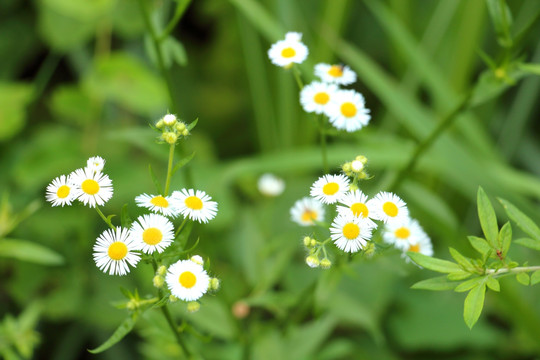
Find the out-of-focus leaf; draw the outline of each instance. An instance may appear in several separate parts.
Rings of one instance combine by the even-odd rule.
[[[530,284],[533,285],[540,283],[540,270],[536,270],[538,271],[533,272],[530,279]]]
[[[519,68],[524,71],[535,75],[540,75],[540,64],[535,64],[529,63],[531,64],[519,64]]]
[[[155,172],[154,172],[152,167],[150,163],[149,166],[149,173],[153,182],[155,187],[158,194],[163,194],[163,191],[160,183],[156,176]]]
[[[98,110],[89,96],[81,89],[77,86],[67,85],[65,86],[60,86],[55,89],[51,99],[50,105],[53,112],[57,118],[67,123],[73,123],[82,126],[98,120]]]
[[[499,292],[500,290],[500,285],[499,280],[491,276],[487,278],[486,284],[488,287],[490,289],[494,291]]]
[[[412,289],[418,289],[438,291],[453,290],[459,283],[455,281],[451,281],[447,279],[447,276],[440,276],[420,281],[411,286]]]
[[[9,139],[21,131],[25,124],[26,120],[26,114],[25,107],[32,100],[33,86],[29,84],[19,83],[4,83],[0,83],[0,142]]]
[[[515,240],[514,239],[514,243],[527,247],[531,249],[540,251],[540,242],[537,241],[529,238],[520,238]]]
[[[81,21],[98,19],[109,12],[112,8],[114,6],[115,0],[102,0],[82,1],[60,0],[42,0],[40,3],[44,6],[48,7],[56,12],[73,18]]]
[[[314,358],[318,348],[322,347],[323,343],[333,331],[337,321],[336,319],[330,316],[326,316],[318,319],[298,327],[293,328],[286,340],[287,340],[288,351],[287,353],[289,359],[310,359]],[[309,341],[305,341],[305,339],[309,339]]]
[[[108,339],[101,345],[94,349],[89,349],[88,351],[93,354],[100,353],[108,349],[117,343],[125,337],[133,328],[137,321],[138,317],[138,313],[136,312],[129,315],[119,326],[114,332],[109,339]]]
[[[236,7],[254,24],[255,24],[268,40],[273,42],[282,37],[285,34],[279,24],[260,3],[253,0],[228,0]]]
[[[477,195],[477,199],[478,215],[482,229],[484,233],[486,240],[490,243],[492,247],[497,248],[498,227],[495,212],[488,197],[482,188],[483,187],[479,187]]]
[[[164,64],[166,68],[169,68],[175,63],[180,66],[186,66],[188,62],[187,54],[185,49],[182,43],[171,36],[169,36],[163,40],[160,44]],[[152,39],[149,35],[144,37],[145,48],[149,57],[156,66],[157,68],[158,60],[154,44],[153,43]]]
[[[145,24],[137,1],[127,0],[116,0],[116,3],[112,12],[112,19],[114,28],[116,33],[127,38],[131,38],[139,36],[145,29]]]
[[[416,263],[421,266],[430,270],[443,273],[450,273],[458,271],[461,271],[461,267],[456,263],[445,260],[440,259],[414,252],[407,252],[407,255]]]
[[[520,210],[508,201],[503,199],[499,199],[503,206],[506,212],[510,219],[514,221],[524,232],[530,236],[536,241],[540,243],[540,228],[526,215]]]
[[[523,272],[521,272],[516,275],[516,280],[523,285],[528,286],[530,285],[530,278],[528,274]]]
[[[47,5],[42,5],[39,10],[38,25],[42,36],[49,46],[55,50],[62,52],[66,52],[80,47],[90,40],[95,33],[96,19],[85,20],[72,17],[59,12]],[[81,1],[74,1],[71,3],[84,3]]]
[[[470,291],[465,300],[464,307],[464,319],[467,326],[471,329],[478,320],[482,311],[484,303],[486,286],[485,283],[481,283]]]
[[[512,46],[513,42],[511,35],[510,28],[512,24],[512,15],[510,10],[505,0],[487,0],[486,2],[488,7],[489,13],[492,20],[497,35],[497,39],[500,45],[505,48],[509,48]]]
[[[0,257],[7,257],[29,262],[45,265],[61,265],[64,261],[63,257],[57,253],[39,244],[23,240],[13,239],[0,239]]]
[[[215,298],[207,297],[203,298],[200,310],[195,313],[190,313],[183,315],[200,330],[208,333],[208,334],[217,338],[228,340],[233,339],[237,336],[238,331],[229,308],[221,301]]]
[[[195,155],[195,152],[192,153],[192,154],[185,157],[178,161],[175,165],[171,173],[171,174],[175,174],[176,172],[177,171],[186,165],[192,160]]]

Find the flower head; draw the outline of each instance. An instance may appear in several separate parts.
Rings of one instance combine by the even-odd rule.
[[[155,195],[141,194],[134,199],[139,207],[144,207],[156,213],[160,213],[166,216],[175,217],[179,216],[179,211],[177,208],[175,200],[169,196]]]
[[[345,176],[340,174],[338,175],[331,175],[327,174],[322,176],[316,181],[311,185],[310,195],[325,204],[332,204],[339,200],[345,192],[349,190],[349,179]]]
[[[369,201],[369,207],[373,209],[373,218],[387,223],[395,221],[399,221],[403,219],[408,217],[409,213],[405,202],[395,194],[388,192],[379,192],[374,198]]]
[[[89,168],[84,168],[82,169],[77,169],[69,176],[74,186],[73,192],[76,199],[91,207],[95,207],[97,205],[103,205],[112,198],[113,192],[112,182],[108,176],[100,172],[96,172]]]
[[[328,108],[328,112],[327,113],[331,124],[338,129],[353,132],[360,129],[368,124],[371,117],[369,114],[369,109],[365,108],[365,101],[363,96],[359,93],[353,90],[338,90],[335,94],[331,103]]]
[[[290,32],[286,34],[285,39],[277,42],[272,45],[268,52],[268,55],[272,63],[278,66],[285,67],[291,66],[294,62],[300,64],[307,58],[308,53],[308,49],[301,41],[302,34],[294,32]]]
[[[62,176],[56,178],[47,186],[46,191],[46,200],[50,202],[52,206],[59,206],[70,205],[74,199],[73,192],[73,186],[69,178],[64,175],[60,175]]]
[[[363,248],[371,238],[374,224],[368,219],[359,218],[352,215],[338,215],[334,220],[330,228],[331,237],[337,247],[346,252],[356,252]]]
[[[202,223],[206,223],[215,217],[217,212],[217,202],[211,201],[211,197],[203,191],[190,189],[181,189],[183,190],[173,192],[171,197],[177,201],[178,209],[184,217],[188,217],[192,220],[197,221]]]
[[[99,156],[95,156],[90,158],[87,160],[87,168],[95,172],[101,172],[103,169],[106,161],[104,159]]]
[[[333,83],[341,85],[348,85],[354,83],[356,80],[356,73],[347,66],[339,65],[333,65],[322,63],[318,63],[320,64],[315,65],[315,75],[319,77],[323,82],[329,83]]]
[[[373,217],[372,211],[368,205],[372,205],[368,201],[367,197],[362,191],[358,190],[354,190],[345,193],[338,201],[339,204],[343,204],[337,206],[337,210],[339,214],[348,215],[352,215],[356,217],[364,218],[368,219]]]
[[[311,113],[313,112],[319,114],[327,114],[328,108],[338,89],[337,85],[319,82],[313,82],[305,86],[304,86],[300,93],[300,101],[305,111]]]
[[[427,256],[433,256],[433,247],[430,238],[427,236],[425,236],[420,238],[415,242],[414,242],[407,247],[409,248],[404,249],[404,251],[402,255],[406,260],[408,263],[411,259],[407,256],[406,252],[417,252]]]
[[[302,226],[309,226],[313,225],[317,222],[324,221],[325,210],[322,204],[317,200],[309,197],[305,197],[296,201],[290,211],[291,219],[295,222]]]
[[[187,301],[193,301],[198,299],[207,292],[210,279],[207,273],[202,266],[190,260],[180,260],[169,267],[166,279],[168,287],[172,294],[182,300]]]
[[[274,197],[278,196],[282,194],[285,188],[285,184],[284,180],[270,173],[265,173],[259,178],[257,183],[259,191],[264,195],[270,197]]]
[[[93,248],[94,252],[93,257],[99,269],[110,275],[125,275],[130,271],[128,264],[135,267],[140,259],[139,255],[132,251],[136,250],[136,245],[134,240],[130,238],[128,229],[119,227],[114,230],[108,229],[99,236]]]
[[[174,241],[174,227],[167,217],[157,214],[147,214],[138,217],[137,219],[132,225],[129,233],[131,237],[136,243],[136,248],[146,253],[150,254],[156,251],[160,253]]]
[[[417,244],[421,240],[428,237],[427,236],[417,221],[409,218],[403,218],[403,219],[386,224],[383,234],[383,238],[386,243],[394,245],[395,247],[404,251],[408,251],[409,247],[413,244]]]

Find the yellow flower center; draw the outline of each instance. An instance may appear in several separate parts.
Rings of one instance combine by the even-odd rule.
[[[327,104],[330,98],[328,94],[324,92],[320,92],[316,94],[315,95],[313,99],[315,102],[316,103],[320,105],[323,105]]]
[[[116,260],[121,260],[127,255],[128,251],[128,249],[126,245],[122,242],[113,242],[109,247],[108,251],[108,255],[111,259]]]
[[[395,230],[395,236],[399,239],[406,240],[410,235],[410,231],[409,229],[405,227],[398,228],[400,229]]]
[[[155,245],[161,242],[163,235],[161,231],[157,228],[149,228],[144,230],[142,237],[144,242],[149,245]]]
[[[192,288],[196,283],[196,277],[193,273],[189,271],[186,271],[179,275],[179,283],[185,288]]]
[[[343,231],[343,235],[349,240],[352,240],[357,238],[360,233],[360,230],[359,226],[353,223],[347,223],[343,228],[342,233]]]
[[[385,214],[391,217],[393,217],[397,216],[398,212],[398,209],[396,205],[392,202],[385,202],[383,205],[383,210]]]
[[[341,66],[337,65],[334,65],[328,70],[328,74],[333,77],[339,77],[343,76],[343,69]]]
[[[342,114],[346,117],[351,117],[355,116],[357,112],[357,108],[356,107],[353,103],[349,102],[345,102],[341,105],[340,109]]]
[[[98,183],[94,180],[90,179],[87,179],[82,182],[81,187],[84,192],[89,195],[94,195],[99,192],[100,187]]]
[[[286,58],[290,58],[295,56],[296,55],[296,51],[291,47],[290,47],[283,49],[281,53],[282,57]]]
[[[57,197],[62,199],[67,197],[69,195],[70,191],[70,187],[66,186],[67,185],[63,185],[59,187],[57,191]]]
[[[330,182],[330,183],[325,184],[322,189],[323,193],[326,195],[333,195],[338,192],[339,188],[339,186],[338,184],[334,182]]]
[[[185,205],[189,208],[193,210],[199,210],[203,208],[203,204],[201,199],[195,196],[190,196],[185,199]]]
[[[414,244],[409,247],[408,251],[415,252],[420,252],[420,245],[418,244]]]
[[[150,200],[150,203],[154,205],[155,206],[163,208],[167,208],[169,205],[168,201],[163,197],[163,196],[159,195]]]
[[[353,203],[350,208],[353,213],[353,215],[357,217],[361,216],[364,218],[368,217],[369,211],[366,205],[362,203]]]
[[[310,210],[305,210],[301,217],[302,221],[306,222],[310,222],[310,223],[317,218],[317,212]]]

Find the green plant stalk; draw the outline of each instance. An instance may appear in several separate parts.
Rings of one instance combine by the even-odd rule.
[[[323,166],[323,170],[326,175],[329,171],[327,153],[327,142],[325,128],[325,123],[324,116],[321,114],[319,117],[318,122],[320,135],[321,149],[321,153]]]
[[[175,239],[179,234],[181,230],[182,230],[186,223],[188,219],[188,217],[185,217],[183,221],[176,231],[175,234]]]
[[[166,39],[180,20],[184,14],[187,8],[191,2],[191,0],[178,0],[177,5],[174,16],[173,17],[158,38],[159,43],[160,42]]]
[[[170,181],[172,176],[172,167],[174,155],[175,143],[174,143],[170,145],[168,163],[167,174],[164,191],[164,196],[167,196],[169,192],[170,185]]]
[[[112,230],[115,230],[115,228],[112,224],[111,222],[103,213],[96,204],[95,210],[96,208],[96,210],[100,216],[105,222]]]
[[[504,269],[486,269],[485,274],[504,275],[518,274],[519,273],[530,272],[540,270],[540,266],[529,266],[527,267],[503,268]]]

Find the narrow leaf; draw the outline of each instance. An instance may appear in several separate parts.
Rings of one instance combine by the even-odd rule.
[[[479,283],[483,283],[485,281],[485,277],[476,277],[474,278],[466,281],[457,286],[454,290],[454,291],[459,292],[463,292],[468,291],[477,286],[478,286]]]
[[[538,242],[540,242],[540,228],[526,215],[516,207],[508,201],[503,199],[499,199],[503,206],[506,212],[510,219],[514,221],[523,231],[534,239]]]
[[[499,292],[500,290],[500,285],[499,280],[491,276],[487,278],[486,284],[488,288],[494,291]]]
[[[531,285],[536,285],[534,284],[540,283],[540,270],[539,270],[532,273],[530,281]]]
[[[467,326],[471,329],[478,320],[482,311],[484,303],[486,286],[485,284],[480,284],[471,290],[467,296],[465,300],[464,307],[464,319]]]
[[[451,255],[458,264],[466,270],[473,270],[474,268],[472,264],[469,259],[464,256],[456,250],[450,246],[449,250]]]
[[[133,328],[136,322],[138,317],[138,313],[134,313],[127,317],[120,325],[111,336],[111,337],[98,347],[94,349],[89,349],[88,352],[95,354],[100,353],[108,349],[117,343],[129,333]]]
[[[447,278],[452,281],[456,281],[463,280],[469,278],[472,274],[472,273],[465,271],[462,270],[462,271],[453,272],[447,275]]]
[[[149,165],[149,169],[150,175],[155,187],[158,194],[163,194],[162,188],[150,164]]]
[[[195,155],[195,152],[194,152],[186,157],[185,157],[177,162],[174,167],[171,173],[171,176],[178,170],[187,164],[192,160]]]
[[[421,254],[416,252],[407,252],[407,255],[416,263],[424,268],[438,272],[445,273],[450,273],[462,270],[461,269],[458,264],[445,260],[439,259]]]
[[[495,248],[498,234],[498,227],[495,212],[489,199],[484,191],[482,187],[479,187],[477,195],[478,214],[482,229],[486,239]]]
[[[528,274],[523,272],[516,274],[516,280],[523,285],[528,286],[530,283],[530,278]]]
[[[59,254],[39,244],[23,240],[13,239],[0,239],[0,257],[5,257],[34,263],[44,265],[61,265],[64,261],[63,257]]]
[[[412,289],[419,289],[437,291],[452,290],[460,283],[452,281],[449,281],[446,276],[439,276],[441,277],[436,277],[425,280],[420,281],[416,283],[411,286]]]
[[[489,245],[485,239],[473,236],[468,236],[468,239],[472,247],[480,253],[484,258],[488,257],[490,252],[493,252],[493,248]]]
[[[512,239],[512,230],[511,226],[509,222],[508,222],[504,224],[499,233],[498,239],[499,247],[502,253],[502,257],[504,258],[508,252]]]
[[[515,240],[514,243],[530,248],[534,250],[540,251],[540,242],[529,238],[521,238]]]
[[[198,118],[194,120],[194,121],[187,125],[187,127],[186,127],[188,131],[190,131],[196,126],[198,122]]]
[[[500,45],[505,48],[509,48],[512,46],[513,42],[510,32],[510,27],[512,23],[512,15],[509,8],[504,0],[487,0],[487,4],[490,16],[493,22],[494,27],[497,35],[497,39]]]
[[[124,204],[121,211],[121,222],[122,226],[126,228],[130,228],[132,223],[132,220],[129,214],[128,209],[128,204]]]

